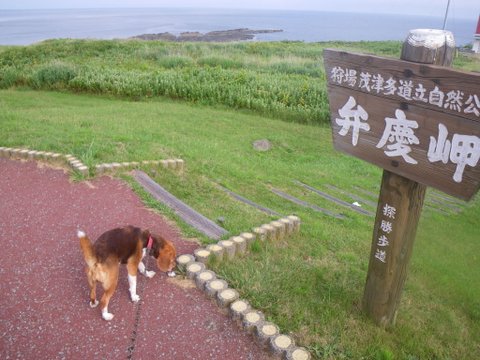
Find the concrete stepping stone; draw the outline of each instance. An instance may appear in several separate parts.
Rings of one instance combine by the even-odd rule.
[[[333,185],[328,184],[324,185],[331,190],[341,193],[360,203],[361,204],[365,204],[374,208],[378,207],[377,206],[377,203],[373,201],[369,200],[366,199],[339,188]]]
[[[210,238],[218,240],[224,235],[228,234],[228,231],[218,225],[211,220],[202,215],[186,204],[171,194],[169,192],[154,181],[145,173],[135,169],[134,174],[135,180],[148,192],[157,200],[168,206],[170,208],[187,223]]]
[[[242,196],[237,194],[226,188],[218,184],[217,185],[218,187],[225,192],[236,199],[257,209],[269,215],[278,216],[282,216],[277,212],[275,211],[263,206],[256,203]]]
[[[293,181],[297,184],[313,192],[322,197],[339,205],[346,207],[359,213],[365,215],[372,217],[375,215],[373,212],[363,209],[361,207],[354,205],[342,200],[335,197],[317,189],[299,181]]]
[[[326,209],[322,208],[318,206],[304,201],[290,195],[279,190],[272,188],[271,191],[275,193],[277,195],[298,205],[315,210],[329,216],[333,217],[337,219],[344,219],[345,217],[344,215],[335,213]]]

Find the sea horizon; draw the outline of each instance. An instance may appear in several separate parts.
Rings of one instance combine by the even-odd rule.
[[[443,24],[443,17],[413,15],[379,14],[339,12],[275,10],[249,10],[182,8],[90,8],[76,9],[39,9],[17,10],[9,9],[0,11],[0,45],[27,45],[49,39],[65,38],[84,39],[124,39],[144,34],[170,33],[177,35],[183,32],[205,32],[243,28],[258,30],[282,29],[281,33],[257,34],[254,41],[298,41],[311,42],[334,41],[381,41],[385,40],[404,41],[410,29],[421,28],[441,28]],[[457,46],[462,46],[472,42],[477,20],[451,17],[447,23],[446,30],[450,30],[454,35]]]

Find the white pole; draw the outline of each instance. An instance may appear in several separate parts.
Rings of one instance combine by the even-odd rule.
[[[443,28],[441,29],[445,30],[448,14],[450,4],[450,0],[448,0],[446,9],[445,14],[443,25]]]

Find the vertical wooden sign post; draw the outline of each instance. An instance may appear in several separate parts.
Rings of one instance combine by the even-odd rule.
[[[370,317],[380,326],[389,327],[394,325],[404,285],[407,275],[407,269],[411,256],[417,228],[423,206],[427,186],[384,169],[382,180],[375,222],[367,277],[362,305],[365,312]],[[439,31],[423,30],[411,31],[402,47],[401,60],[445,66],[451,66],[455,49],[454,43],[446,41],[448,34]],[[384,249],[388,246],[388,252]]]
[[[381,326],[387,327],[395,324],[398,309],[416,234],[417,226],[420,218],[427,186],[391,172],[384,169],[374,229],[368,272],[363,299],[363,309],[375,322]],[[418,32],[411,32],[403,45],[401,59],[407,61],[447,66],[451,65],[455,48],[447,43],[445,35],[433,36],[427,32]],[[388,254],[384,249],[388,245]]]
[[[448,31],[420,29],[411,31],[403,45],[401,60],[390,59],[326,49],[323,54],[327,77],[333,140],[335,148],[379,166],[384,169],[373,234],[369,265],[363,300],[363,310],[379,325],[385,327],[393,326],[395,322],[427,186],[431,186],[454,196],[469,200],[480,188],[480,74],[468,73],[449,69],[455,50],[453,35]]]

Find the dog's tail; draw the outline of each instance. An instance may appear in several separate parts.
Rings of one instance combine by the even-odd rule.
[[[78,230],[77,235],[80,241],[80,246],[82,250],[84,257],[85,260],[89,268],[91,268],[95,265],[96,261],[94,250],[90,241],[84,231]]]

